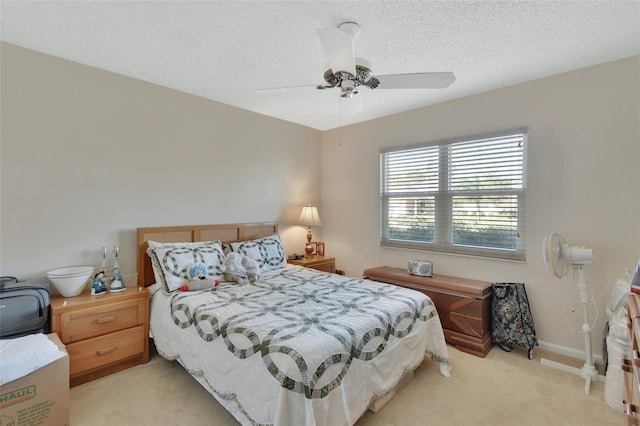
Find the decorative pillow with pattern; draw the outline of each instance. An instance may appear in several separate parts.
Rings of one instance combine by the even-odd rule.
[[[219,242],[210,242],[208,243],[186,243],[174,245],[168,245],[154,248],[150,245],[148,252],[151,257],[157,281],[162,284],[165,291],[170,292],[177,290],[189,281],[188,269],[196,263],[204,264],[207,267],[208,275],[213,280],[222,278],[224,271],[223,266],[225,257]]]
[[[278,234],[258,239],[250,240],[239,242],[230,243],[231,249],[233,251],[253,259],[258,263],[260,272],[264,272],[285,267],[287,265],[284,247]]]
[[[159,242],[151,240],[147,240],[148,246],[147,253],[151,260],[153,272],[154,272],[155,282],[161,285],[163,289],[167,290],[168,287],[163,274],[162,268],[157,259],[153,251],[158,248],[175,247],[192,247],[212,244],[217,243],[222,244],[219,240],[192,242]]]

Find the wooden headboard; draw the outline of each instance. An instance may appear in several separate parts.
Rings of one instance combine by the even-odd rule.
[[[148,246],[147,241],[168,242],[190,242],[219,240],[225,243],[255,239],[277,234],[278,228],[277,223],[244,223],[240,224],[225,224],[182,226],[146,227],[137,229],[137,259],[138,285],[146,287],[153,284],[155,280],[150,258],[146,253]]]

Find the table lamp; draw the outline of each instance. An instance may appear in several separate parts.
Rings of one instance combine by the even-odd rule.
[[[310,205],[302,208],[302,211],[298,222],[302,225],[308,226],[307,238],[307,242],[305,248],[306,257],[310,257],[314,250],[312,243],[311,245],[312,237],[311,226],[320,226],[322,225],[321,221],[319,217],[317,208]]]

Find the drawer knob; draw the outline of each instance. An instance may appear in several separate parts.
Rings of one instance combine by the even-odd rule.
[[[106,316],[95,319],[98,324],[103,324],[114,321],[116,318],[116,316],[114,315],[109,315],[111,316]]]
[[[117,348],[118,347],[114,345],[105,348],[99,349],[95,353],[99,356],[105,355],[109,353],[114,352]]]

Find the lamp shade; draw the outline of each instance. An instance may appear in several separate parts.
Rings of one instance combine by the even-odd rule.
[[[322,224],[318,212],[317,208],[312,206],[304,206],[302,210],[299,220],[299,225],[312,226],[321,226]]]

